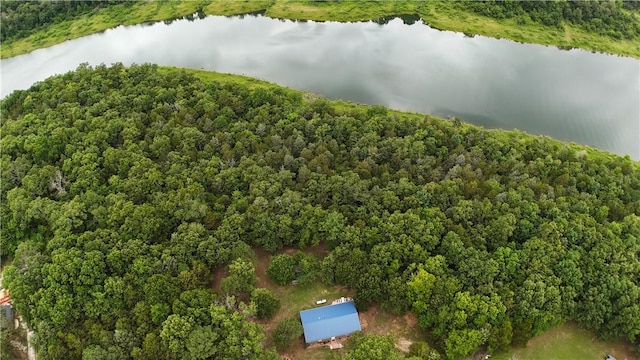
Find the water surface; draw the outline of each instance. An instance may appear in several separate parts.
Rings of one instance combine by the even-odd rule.
[[[397,18],[382,26],[376,23],[298,22],[250,16],[230,18],[212,16],[199,20],[116,28],[1,61],[1,97],[16,89],[25,89],[51,75],[72,70],[85,61],[91,64],[121,62],[125,64],[149,62],[166,65],[249,75],[294,88],[321,94],[329,98],[384,105],[396,109],[450,116],[490,128],[519,129],[532,133],[549,135],[555,138],[589,145],[640,159],[640,60],[579,50],[566,51],[555,48],[476,36],[471,38],[459,33],[435,30],[419,22],[408,26]]]

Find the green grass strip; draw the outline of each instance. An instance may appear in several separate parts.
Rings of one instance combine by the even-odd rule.
[[[441,1],[408,1],[404,0],[386,1],[324,1],[318,2],[306,0],[241,0],[237,1],[221,0],[196,0],[194,1],[166,1],[160,2],[146,1],[129,7],[117,6],[106,8],[85,16],[53,25],[26,38],[0,44],[0,58],[8,58],[58,44],[64,41],[99,32],[121,25],[130,25],[181,18],[201,10],[208,15],[239,15],[264,10],[269,17],[278,18],[325,21],[365,21],[393,15],[410,14],[417,14],[427,23],[438,29],[482,35],[497,38],[504,38],[522,42],[565,47],[572,47],[640,58],[640,41],[628,40],[617,40],[586,31],[567,24],[563,31],[533,23],[521,25],[509,19],[499,21],[459,9],[449,2]],[[639,22],[640,16],[635,15]]]

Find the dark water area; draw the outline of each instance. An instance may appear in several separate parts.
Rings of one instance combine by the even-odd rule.
[[[149,63],[248,75],[290,87],[323,95],[329,98],[384,105],[396,109],[453,117],[488,128],[519,129],[530,133],[547,135],[562,140],[584,144],[640,159],[640,59],[521,43],[433,29],[426,25],[414,15],[403,15],[399,18],[387,17],[368,22],[348,23],[280,20],[254,15],[223,17],[195,14],[189,18],[128,27],[120,27],[1,61],[0,93],[2,97],[17,89],[25,89],[49,76],[73,70],[80,64]]]

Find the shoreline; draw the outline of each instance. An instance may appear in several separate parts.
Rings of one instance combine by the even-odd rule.
[[[640,161],[632,158],[630,154],[621,155],[610,151],[574,142],[564,141],[548,135],[539,135],[516,129],[487,128],[457,119],[447,119],[436,115],[402,110],[385,107],[390,113],[417,119],[427,118],[437,121],[459,121],[460,126],[473,127],[486,131],[498,133],[506,137],[505,141],[516,141],[523,138],[532,138],[541,141],[552,141],[561,146],[565,146],[593,159],[616,161],[630,160],[634,165],[634,169],[640,170]],[[307,98],[322,98],[341,109],[355,109],[361,107],[373,107],[377,105],[369,105],[341,99],[332,100],[318,94],[292,88],[262,79],[245,75],[224,73],[213,71],[167,66],[158,66],[158,71],[162,73],[178,72],[183,71],[194,76],[207,83],[213,82],[228,83],[233,83],[247,86],[252,89],[259,88],[274,88],[295,93]]]
[[[574,48],[640,59],[640,43],[629,40],[616,40],[590,33],[571,25],[565,25],[564,31],[532,23],[518,25],[511,19],[500,21],[455,8],[447,2],[435,2],[421,3],[409,1],[395,2],[330,2],[308,3],[310,2],[277,0],[239,1],[230,2],[205,0],[173,3],[169,2],[144,2],[128,7],[118,6],[102,9],[94,13],[50,26],[24,38],[2,44],[0,48],[0,58],[4,59],[24,54],[84,36],[104,31],[122,25],[129,26],[176,20],[189,17],[198,18],[194,14],[200,13],[207,16],[242,16],[251,14],[262,13],[267,17],[278,19],[320,21],[357,22],[380,20],[408,15],[419,19],[434,29],[464,33],[471,36],[478,35],[500,39],[506,39],[518,42],[551,46],[562,48]]]

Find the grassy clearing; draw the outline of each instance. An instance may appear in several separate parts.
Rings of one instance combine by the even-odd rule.
[[[7,58],[57,44],[65,41],[98,32],[121,25],[129,25],[180,18],[194,13],[201,9],[206,15],[236,15],[265,10],[268,17],[279,18],[324,21],[365,21],[393,15],[410,14],[418,14],[425,22],[438,29],[469,33],[530,43],[568,47],[574,47],[640,58],[640,42],[628,40],[616,40],[588,32],[576,27],[568,26],[562,31],[534,24],[518,25],[512,20],[499,21],[457,9],[450,3],[442,1],[432,1],[426,2],[405,0],[389,1],[364,1],[316,2],[308,0],[192,0],[194,1],[143,2],[130,7],[116,6],[103,9],[77,19],[53,25],[26,38],[2,44],[0,48],[0,58]]]
[[[299,311],[316,307],[315,301],[325,298],[329,302],[342,296],[353,296],[355,291],[339,286],[329,286],[320,282],[305,286],[282,286],[274,284],[265,273],[272,255],[261,249],[254,249],[255,255],[254,263],[259,280],[258,287],[266,288],[272,291],[281,301],[281,308],[273,318],[267,321],[261,321],[260,325],[265,329],[268,339],[267,346],[273,346],[271,337],[272,331],[279,322],[288,317],[296,317]],[[377,306],[373,306],[365,312],[360,312],[359,316],[363,332],[384,335],[392,335],[396,340],[397,347],[407,349],[412,342],[426,340],[425,332],[418,328],[416,317],[411,314],[397,315],[382,311]],[[293,360],[298,359],[312,360],[327,359],[344,353],[344,349],[331,351],[326,346],[314,345],[306,347],[302,339],[281,355]],[[324,257],[329,251],[321,246],[305,250],[320,258]],[[279,253],[288,253],[292,255],[298,250],[289,248],[283,250]]]
[[[606,354],[610,354],[614,356],[619,360],[630,360],[637,359],[630,350],[627,344],[620,342],[605,342],[597,339],[593,333],[587,330],[582,329],[573,323],[568,323],[561,326],[556,327],[541,335],[530,340],[525,348],[514,349],[506,353],[493,355],[491,359],[498,360],[554,360],[552,359],[562,360],[578,359],[585,360],[602,360]]]
[[[242,0],[236,1],[220,0],[210,1],[210,3],[202,8],[205,14],[214,15],[222,15],[227,16],[251,13],[267,9],[275,3],[275,0]]]
[[[321,21],[339,21],[343,22],[352,21],[366,21],[391,15],[412,14],[420,13],[424,5],[423,3],[415,1],[385,1],[379,2],[357,1],[327,2],[297,1],[287,0],[279,0],[266,10],[266,15],[270,17],[292,19],[299,19]]]
[[[304,286],[293,286],[295,285],[281,286],[273,283],[267,276],[266,271],[272,255],[261,249],[254,249],[256,256],[254,263],[259,281],[258,287],[266,288],[273,292],[281,301],[281,306],[279,310],[273,318],[269,320],[259,322],[264,329],[267,335],[267,346],[271,347],[273,344],[271,335],[274,328],[285,318],[297,316],[300,310],[309,309],[317,306],[314,301],[325,299],[329,302],[342,296],[353,296],[353,292],[338,286],[329,286],[319,282]],[[283,354],[292,359],[326,359],[329,354],[328,348],[315,346],[311,348],[306,348],[302,337],[300,341],[293,346]],[[320,258],[326,254],[326,250],[322,248],[316,248],[308,250]],[[288,253],[293,255],[296,249],[284,249],[278,253]]]
[[[185,71],[192,74],[206,83],[209,82],[232,83],[243,85],[249,87],[250,89],[263,88],[269,88],[276,89],[274,88],[285,89],[291,91],[299,92],[299,91],[290,89],[273,83],[243,75],[229,74],[203,70],[189,69],[178,68],[176,67],[161,66],[157,68],[162,72],[167,73]]]

